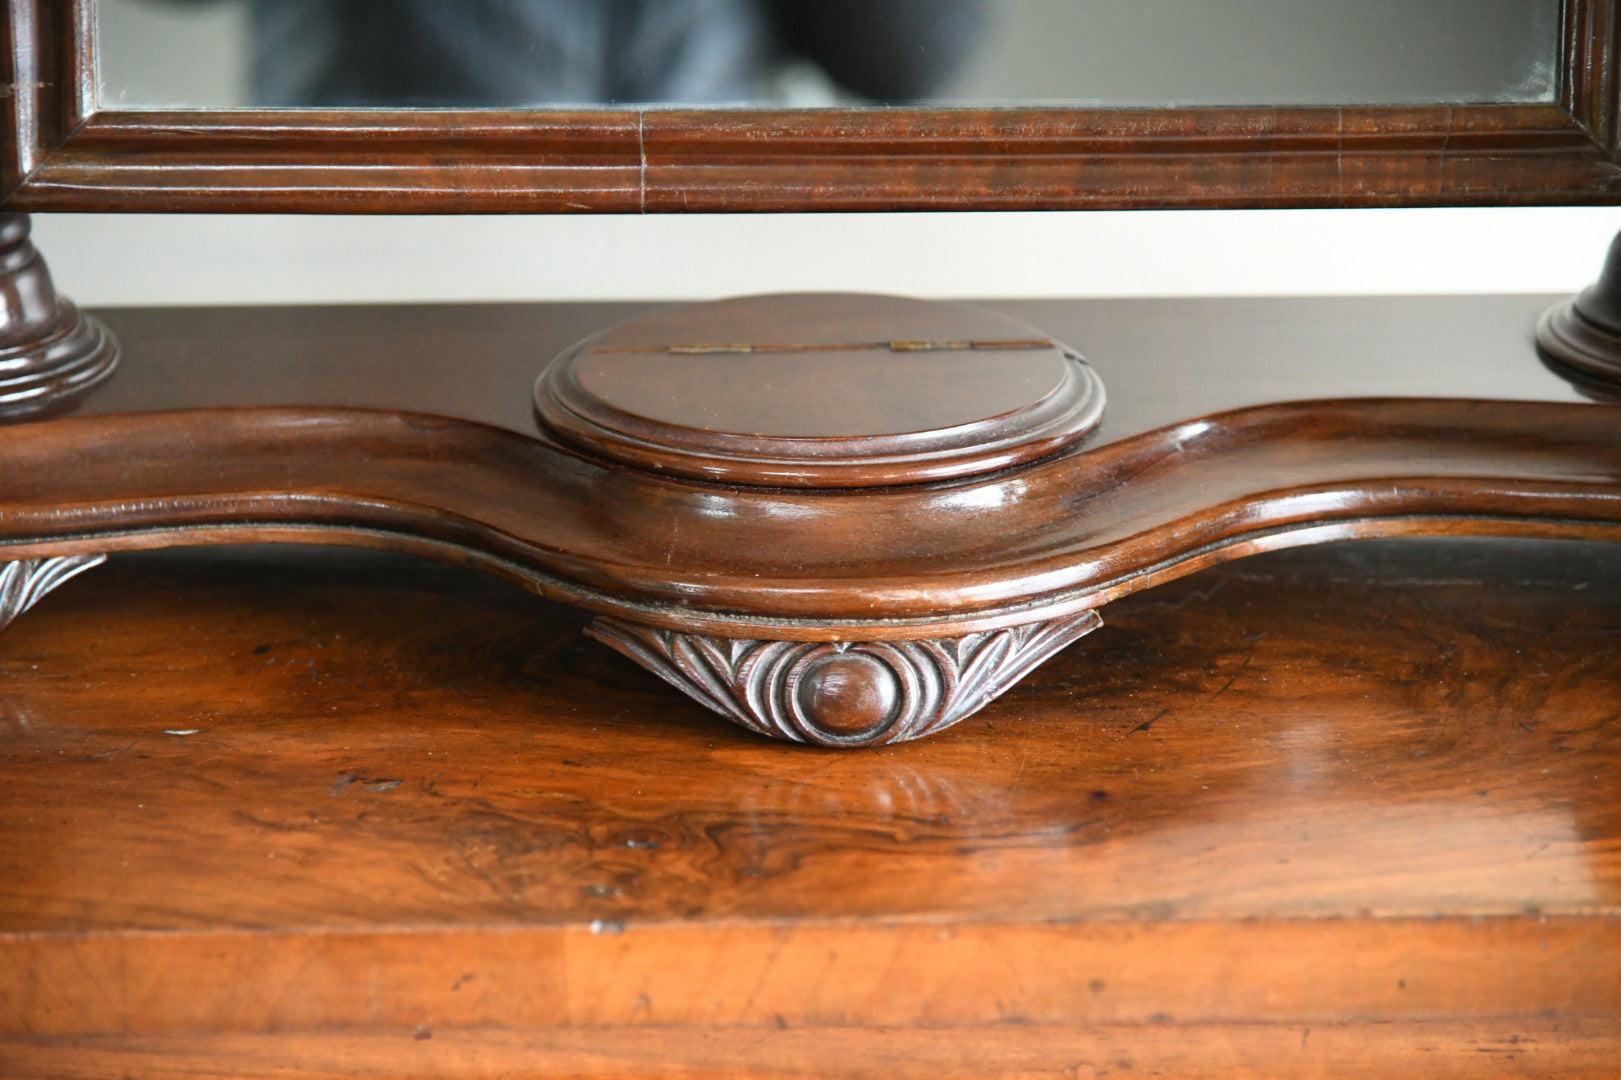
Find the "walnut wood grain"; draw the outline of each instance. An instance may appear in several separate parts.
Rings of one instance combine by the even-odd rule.
[[[10,85],[26,89],[7,98],[8,133],[3,182],[7,208],[22,210],[277,212],[652,212],[1454,205],[1614,202],[1621,196],[1615,157],[1616,25],[1613,0],[1565,0],[1558,103],[1543,105],[1323,108],[1080,109],[634,110],[568,112],[318,111],[114,112],[94,104],[93,24],[86,0],[14,0],[1,29]]]
[[[290,1075],[622,1074],[653,1058],[675,1074],[767,1073],[796,1061],[814,1075],[968,1075],[986,1063],[1053,1076],[1077,1061],[1235,1075],[1605,1075],[1621,1032],[1621,668],[1621,548],[1609,545],[1415,539],[1261,555],[1121,600],[1084,650],[1064,652],[994,704],[936,739],[834,758],[752,739],[577,633],[586,617],[456,569],[355,552],[173,552],[124,556],[52,593],[0,646],[0,858],[0,1060],[11,1074]]]
[[[97,113],[47,154],[9,197],[10,208],[33,211],[373,213],[837,211],[1535,205],[1618,201],[1618,169],[1608,150],[1563,108],[1536,105],[1305,109],[894,111],[773,113],[664,111],[568,114],[331,112]]]
[[[999,1027],[856,1030],[840,1026],[709,1032],[662,1028],[605,1028],[532,1032],[412,1028],[376,1033],[206,1037],[110,1037],[63,1040],[41,1039],[0,1046],[0,1061],[18,1072],[77,1080],[113,1075],[268,1080],[428,1077],[618,1078],[646,1074],[709,1078],[811,1076],[833,1080],[978,1080],[986,1076],[1064,1080],[1068,1077],[1142,1073],[1198,1080],[1318,1080],[1325,1077],[1443,1077],[1470,1080],[1527,1076],[1609,1079],[1621,1048],[1608,1021],[1519,1019],[1466,1022],[1192,1025],[1003,1025]]]

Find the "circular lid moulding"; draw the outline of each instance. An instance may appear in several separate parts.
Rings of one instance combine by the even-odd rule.
[[[549,364],[535,386],[536,413],[549,432],[578,449],[637,468],[706,480],[748,485],[839,487],[916,483],[981,474],[1049,454],[1084,438],[1101,419],[1104,391],[1095,373],[1071,351],[1019,320],[968,305],[864,295],[811,294],[746,298],[664,308],[584,341]]]

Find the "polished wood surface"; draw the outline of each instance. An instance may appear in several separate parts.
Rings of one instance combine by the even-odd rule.
[[[1105,381],[1110,398],[1095,441],[1099,445],[1187,421],[1194,415],[1291,400],[1382,397],[1470,398],[1577,403],[1586,399],[1539,361],[1532,344],[1538,319],[1559,294],[1497,296],[1306,298],[1141,299],[1000,301],[984,304],[1077,349]],[[124,345],[120,373],[78,406],[77,413],[98,415],[241,406],[338,406],[434,414],[470,420],[526,436],[537,433],[530,390],[547,363],[579,342],[661,306],[648,303],[496,304],[134,308],[94,310]]]
[[[1116,602],[1107,626],[1046,665],[993,706],[927,742],[834,756],[770,743],[730,727],[577,633],[584,617],[458,569],[363,553],[252,549],[122,555],[57,589],[0,640],[0,932],[0,1063],[8,1075],[614,1075],[654,1063],[669,1075],[1067,1075],[1154,1069],[1188,1075],[1606,1076],[1621,1053],[1621,667],[1621,547],[1573,542],[1421,540],[1365,542],[1257,556]]]
[[[93,26],[86,0],[11,0],[0,46],[14,93],[2,105],[8,129],[1,192],[9,209],[335,213],[598,212],[1477,205],[1616,202],[1617,17],[1613,0],[1566,0],[1556,104],[1327,108],[1073,109],[638,110],[569,112],[317,111],[115,112],[96,107]]]
[[[1099,625],[1093,609],[1142,588],[1258,551],[1360,536],[1491,535],[1614,539],[1621,532],[1621,408],[1589,404],[1503,328],[1536,311],[1525,300],[1170,306],[1171,347],[1121,349],[1113,407],[1089,444],[1072,442],[1102,405],[1094,369],[1005,316],[882,298],[763,298],[653,312],[583,341],[540,375],[536,416],[515,419],[546,335],[606,313],[592,306],[114,313],[141,380],[116,379],[74,415],[0,431],[0,551],[44,577],[108,551],[245,541],[312,541],[391,549],[474,566],[600,616],[589,631],[719,712],[760,733],[832,746],[872,745],[935,733],[979,709],[1052,653]],[[1054,390],[1015,384],[1023,409],[951,386],[913,392],[919,342],[931,357],[1023,371],[1033,357],[1064,372]],[[1199,371],[1182,343],[1211,341],[1242,308],[1317,316],[1308,334],[1287,319],[1264,323],[1274,340]],[[1439,345],[1448,359],[1422,364],[1418,384],[1463,374],[1480,399],[1332,398],[1325,393],[1353,381],[1394,390],[1414,386],[1412,353]],[[866,437],[823,436],[840,406],[827,374],[861,380]],[[991,468],[1045,447],[1056,426],[1070,445],[1011,468],[940,481],[938,468]],[[1266,398],[1281,389],[1312,400],[1209,411],[1239,393]],[[702,393],[665,399],[639,389],[683,382],[696,363]],[[1315,336],[1354,352],[1354,373],[1309,349]],[[909,415],[908,394],[943,427],[905,432]],[[805,406],[770,400],[787,369]],[[1522,389],[1551,400],[1493,401]],[[978,398],[980,421],[954,424]],[[1176,422],[1137,431],[1155,412]],[[1079,305],[1046,305],[1063,322]],[[1464,335],[1451,316],[1479,314]],[[1381,332],[1407,351],[1382,352]]]
[[[950,727],[990,703],[1046,659],[1103,624],[1098,612],[1089,609],[1018,625],[926,639],[867,640],[864,628],[820,641],[797,641],[778,638],[742,639],[666,629],[613,615],[597,615],[584,632],[647,668],[696,701],[748,729],[772,737],[830,747],[869,747],[919,738]]]
[[[1509,1035],[1501,1022],[1426,1022],[1410,1024],[1194,1025],[1064,1027],[1018,1024],[968,1030],[939,1027],[887,1029],[879,1033],[835,1027],[699,1032],[664,1029],[566,1029],[541,1033],[441,1030],[428,1039],[412,1029],[362,1035],[236,1036],[206,1039],[127,1037],[74,1040],[65,1047],[44,1041],[15,1048],[7,1059],[21,1071],[64,1078],[175,1076],[245,1080],[298,1077],[542,1077],[617,1078],[647,1074],[675,1078],[812,1077],[834,1080],[964,1080],[988,1077],[1068,1080],[1072,1077],[1152,1075],[1204,1080],[1352,1077],[1419,1077],[1443,1080],[1501,1077],[1613,1077],[1617,1049],[1612,1027],[1603,1021],[1516,1020]]]
[[[547,433],[592,455],[652,471],[729,484],[829,488],[920,483],[983,474],[1040,458],[1080,442],[1096,428],[1104,411],[1105,391],[1095,372],[1071,350],[1026,323],[976,305],[859,294],[804,294],[751,297],[659,308],[589,338],[551,362],[535,384],[535,411]]]
[[[30,221],[26,214],[0,212],[0,423],[61,411],[109,377],[118,362],[118,345],[100,321],[81,313],[72,302],[57,294],[44,261],[29,239]]]
[[[9,207],[33,211],[380,213],[840,211],[1325,207],[1612,203],[1619,198],[1613,150],[1562,106],[1497,106],[1139,110],[787,112],[450,113],[96,113],[62,142],[37,154],[38,166],[10,193]]]
[[[1621,411],[1587,402],[1536,359],[1529,336],[1542,300],[1166,305],[1157,347],[1120,348],[1101,325],[1062,337],[1091,355],[1111,394],[1109,411],[1092,444],[1012,470],[960,482],[841,493],[697,484],[577,455],[543,436],[528,411],[529,385],[553,353],[547,338],[615,313],[589,305],[483,308],[108,312],[128,352],[124,372],[74,416],[1,430],[0,539],[17,559],[217,540],[292,539],[318,528],[331,542],[390,546],[480,565],[559,598],[669,629],[791,640],[930,638],[1066,616],[1179,573],[1267,547],[1354,535],[1466,532],[1598,537],[1621,521]],[[1214,412],[1232,399],[1323,398],[1349,386],[1395,392],[1470,385],[1481,400],[1327,399]],[[1277,315],[1265,347],[1212,357],[1212,334],[1265,313]],[[1054,316],[1047,329],[1120,308],[1056,303],[1024,307]],[[1348,368],[1311,349],[1330,336],[1358,362]],[[1379,352],[1389,337],[1409,337],[1405,350]],[[1289,314],[1322,320],[1301,333]],[[505,430],[474,421],[506,416]],[[1520,394],[1545,401],[1486,401]],[[1237,340],[1262,341],[1251,326]]]
[[[224,541],[322,539],[326,542],[390,547],[484,567],[550,596],[670,629],[787,640],[888,639],[950,636],[1074,613],[1203,565],[1274,547],[1362,535],[1459,534],[1610,537],[1621,523],[1621,428],[1616,407],[1472,402],[1353,401],[1267,407],[1212,417],[982,480],[836,493],[709,487],[598,464],[545,443],[443,418],[353,410],[267,409],[73,418],[1,429],[0,542],[14,559]]]

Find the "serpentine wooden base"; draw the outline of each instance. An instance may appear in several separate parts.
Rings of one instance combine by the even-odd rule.
[[[1064,303],[1023,308],[1103,350],[1087,364],[1021,319],[947,306],[941,332],[873,332],[868,315],[914,319],[933,306],[843,298],[840,319],[807,320],[786,337],[762,337],[781,317],[746,323],[748,334],[690,332],[693,306],[601,334],[624,310],[585,307],[109,312],[127,347],[125,373],[67,417],[0,428],[0,560],[17,562],[177,545],[264,541],[323,542],[393,549],[478,567],[601,617],[596,633],[755,730],[842,746],[908,738],[960,719],[1095,621],[1110,601],[1218,562],[1270,549],[1360,536],[1465,535],[1621,538],[1621,407],[1588,403],[1537,361],[1527,342],[1541,299],[1184,303],[1135,322],[1127,305],[1089,322]],[[1188,341],[1218,342],[1240,328],[1248,344],[1189,361]],[[726,309],[798,308],[807,302],[767,298]],[[1448,387],[1469,387],[1478,399],[1420,397]],[[1317,392],[1325,399],[1244,404]],[[1170,328],[1159,347],[1144,328]]]

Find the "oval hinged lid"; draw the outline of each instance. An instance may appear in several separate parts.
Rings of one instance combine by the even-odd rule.
[[[733,484],[808,487],[842,487],[919,483],[990,472],[1049,454],[1082,439],[1100,420],[1105,396],[1099,378],[1075,353],[1014,318],[970,305],[868,295],[807,294],[752,297],[662,308],[588,339],[548,364],[534,388],[537,414],[548,432],[578,449],[641,469]]]

